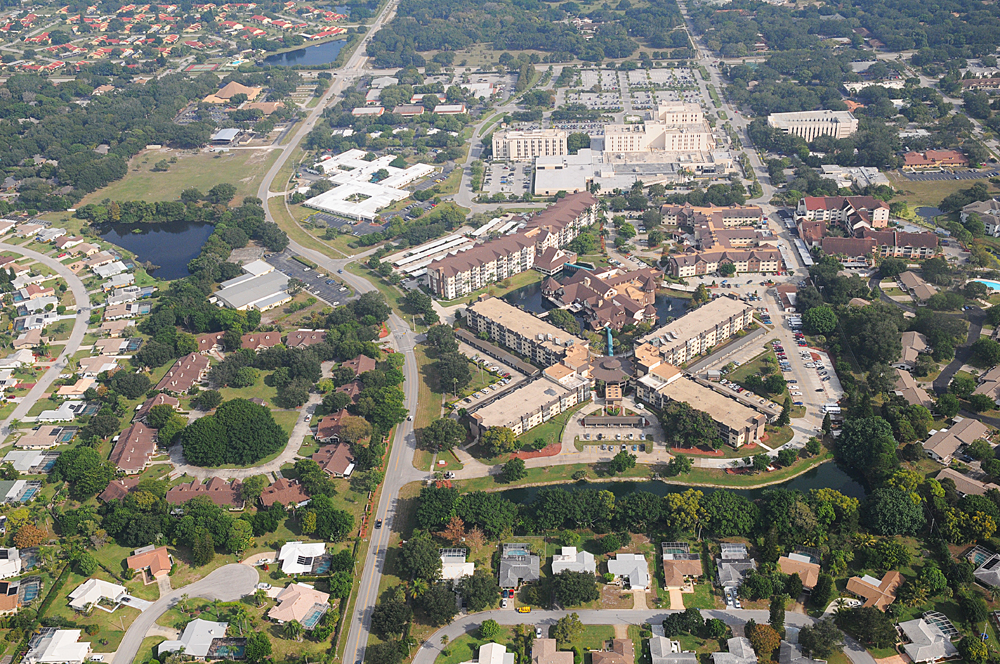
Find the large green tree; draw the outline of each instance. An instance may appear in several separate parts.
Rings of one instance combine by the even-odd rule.
[[[596,600],[601,596],[598,588],[595,575],[589,572],[581,571],[564,570],[553,577],[553,583],[556,596],[561,606],[566,607],[579,605]]]
[[[287,444],[288,436],[275,421],[269,409],[245,399],[234,399],[219,406],[214,414],[200,418],[180,432],[185,458],[190,463],[200,466],[216,466],[227,464],[249,465],[281,449]]]

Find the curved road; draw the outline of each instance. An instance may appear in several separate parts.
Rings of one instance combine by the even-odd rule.
[[[559,619],[574,612],[568,611],[533,611],[528,614],[520,614],[510,610],[495,610],[486,612],[461,616],[429,637],[420,647],[412,664],[433,664],[445,646],[441,641],[441,636],[448,636],[450,643],[460,636],[478,629],[483,620],[492,619],[503,625],[528,624],[546,626],[553,625]],[[669,614],[679,611],[659,610],[581,610],[575,611],[583,624],[620,625],[658,624]],[[703,618],[719,618],[734,628],[735,634],[750,618],[765,625],[769,619],[769,611],[757,610],[701,610]],[[866,650],[850,638],[846,638],[844,651],[853,664],[875,664],[875,660]],[[788,612],[786,616],[786,625],[798,626],[811,625],[816,621],[805,614]]]
[[[61,277],[65,279],[75,298],[77,305],[77,314],[71,334],[58,358],[16,407],[12,413],[0,426],[0,440],[10,434],[10,421],[22,419],[30,409],[44,394],[66,367],[70,357],[78,351],[88,327],[91,308],[89,296],[86,288],[78,276],[61,263],[38,252],[15,245],[0,243],[0,250],[19,254],[33,259],[51,268]]]
[[[182,595],[212,600],[233,601],[253,592],[260,576],[255,568],[240,564],[228,564],[214,571],[204,578],[182,588],[175,589],[155,602],[138,616],[128,629],[114,657],[114,661],[123,664],[130,664],[137,654],[147,632],[166,611],[175,605]]]

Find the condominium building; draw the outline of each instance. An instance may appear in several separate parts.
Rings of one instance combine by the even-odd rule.
[[[717,425],[723,440],[733,447],[738,448],[744,445],[756,443],[764,432],[767,420],[766,416],[713,389],[706,387],[683,375],[681,371],[671,364],[659,364],[639,379],[636,384],[636,395],[638,399],[658,409],[663,409],[670,401],[683,402],[709,415]]]
[[[675,365],[679,365],[708,350],[749,326],[753,320],[753,308],[748,304],[726,296],[722,296],[639,339],[636,352],[637,358],[642,349],[648,346],[647,352],[655,352],[662,362]]]
[[[663,218],[663,223],[695,226],[710,225],[713,229],[730,228],[748,225],[756,225],[762,223],[764,215],[761,208],[755,205],[718,207],[714,206],[702,207],[695,207],[688,203],[683,205],[669,204],[662,205],[660,212]]]
[[[869,196],[835,196],[831,197],[804,197],[799,201],[796,212],[798,216],[811,220],[818,220],[842,224],[853,234],[857,225],[862,223],[870,228],[884,228],[888,226],[890,215],[889,205],[883,201]]]
[[[757,248],[745,250],[733,249],[719,251],[701,252],[670,256],[668,261],[670,274],[676,278],[715,273],[721,265],[729,264],[734,265],[738,273],[778,272],[782,266],[782,258],[779,250],[774,248]]]
[[[893,231],[876,231],[865,229],[862,237],[875,241],[875,253],[879,256],[924,260],[933,257],[939,253],[938,236],[934,233],[927,232],[921,233],[912,233]]]
[[[658,151],[665,152],[703,152],[712,150],[715,146],[714,137],[705,119],[700,106],[696,104],[678,102],[660,105],[655,112],[652,120],[640,123],[618,124],[605,125],[605,152],[615,154]]]
[[[854,134],[858,129],[858,120],[849,111],[839,111],[822,110],[788,113],[776,113],[768,116],[768,125],[785,133],[801,137],[809,142],[820,136],[830,136],[836,139],[846,138]]]
[[[477,437],[491,427],[501,426],[511,429],[515,435],[519,435],[555,417],[578,404],[590,400],[590,381],[574,372],[558,381],[544,372],[542,376],[532,382],[516,389],[472,413],[470,417],[471,433]]]
[[[541,366],[549,366],[556,363],[566,355],[567,349],[577,344],[585,348],[589,343],[500,299],[484,295],[476,302],[468,306],[466,313],[467,326],[473,333],[485,333],[495,343],[528,358]]]
[[[530,161],[537,157],[563,156],[568,154],[567,141],[567,134],[566,130],[550,129],[541,129],[529,131],[518,131],[512,130],[495,132],[493,136],[493,160]]]
[[[485,287],[489,284],[532,269],[536,257],[548,249],[563,247],[577,237],[582,229],[596,222],[597,200],[590,192],[581,192],[566,197],[537,215],[527,219],[523,230],[517,233],[497,238],[433,261],[427,267],[427,284],[435,294],[445,300],[463,296]]]

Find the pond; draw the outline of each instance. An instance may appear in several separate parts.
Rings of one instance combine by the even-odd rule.
[[[150,261],[158,267],[152,274],[160,279],[173,280],[188,276],[187,262],[198,256],[202,247],[212,233],[215,226],[205,223],[173,222],[169,223],[141,225],[109,224],[102,227],[101,238],[135,254],[138,262]]]
[[[295,65],[316,66],[329,64],[335,61],[347,40],[336,40],[268,56],[263,61],[264,65],[281,66],[290,66]]]
[[[919,207],[915,209],[916,214],[921,217],[928,220],[932,219],[945,213],[943,211],[936,207],[923,206],[925,207]]]
[[[810,489],[829,488],[834,489],[849,497],[863,499],[866,494],[864,486],[849,475],[834,462],[826,462],[807,472],[782,484],[756,489],[729,489],[750,499],[757,499],[769,488],[783,488],[807,493]],[[587,488],[611,491],[618,499],[636,491],[646,491],[661,496],[671,493],[680,493],[690,488],[695,488],[707,494],[718,489],[707,487],[688,487],[680,484],[669,484],[657,481],[648,482],[592,482],[584,484],[574,483],[560,485],[569,490]],[[503,491],[502,495],[513,502],[523,504],[533,502],[539,489],[545,487],[528,487]]]

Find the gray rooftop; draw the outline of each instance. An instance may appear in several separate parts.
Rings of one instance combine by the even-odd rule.
[[[678,642],[672,642],[669,638],[654,635],[649,640],[649,644],[651,659],[651,664],[698,664],[698,659],[696,653],[692,652],[680,652],[680,646]]]
[[[207,621],[199,618],[189,622],[178,640],[174,641],[165,641],[159,645],[158,654],[166,652],[175,652],[183,648],[186,655],[198,658],[203,658],[207,656],[213,640],[217,638],[225,638],[228,623]]]
[[[539,556],[531,554],[524,555],[511,553],[517,551],[530,551],[528,544],[512,543],[504,543],[500,561],[499,584],[501,588],[516,588],[523,582],[537,581],[540,577],[540,560]]]

